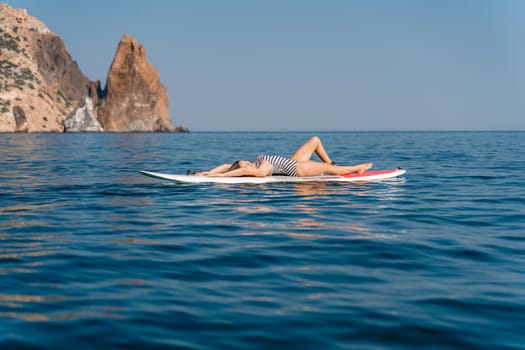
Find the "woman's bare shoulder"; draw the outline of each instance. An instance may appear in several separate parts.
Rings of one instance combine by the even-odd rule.
[[[271,175],[273,170],[273,166],[265,160],[262,160],[259,165],[256,169],[257,171],[257,175],[253,175],[256,176],[262,177]]]

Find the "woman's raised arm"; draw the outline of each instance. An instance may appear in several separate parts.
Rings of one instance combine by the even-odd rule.
[[[225,164],[218,166],[208,171],[201,172],[197,172],[196,175],[199,176],[211,176],[222,173],[226,172],[231,166],[231,164]]]
[[[234,177],[244,176],[263,177],[271,175],[272,171],[272,167],[269,163],[265,163],[258,167],[240,168],[234,170],[228,171],[221,173],[208,175],[208,176],[227,177],[229,176]]]

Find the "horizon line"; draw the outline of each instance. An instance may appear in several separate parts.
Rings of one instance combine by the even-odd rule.
[[[284,133],[288,132],[299,133],[334,133],[357,132],[422,132],[525,132],[525,129],[512,130],[508,129],[443,129],[433,130],[429,129],[407,130],[194,130],[190,129],[190,133],[193,132],[271,132]]]

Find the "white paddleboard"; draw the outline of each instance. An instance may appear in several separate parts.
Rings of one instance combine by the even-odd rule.
[[[260,184],[264,183],[307,182],[347,182],[370,181],[377,181],[396,177],[404,174],[407,170],[399,169],[387,170],[369,171],[362,174],[330,175],[326,175],[307,177],[279,176],[253,177],[246,176],[240,177],[211,177],[190,175],[165,174],[146,171],[140,171],[141,174],[154,178],[171,181],[190,183],[219,183],[236,184],[243,183]]]

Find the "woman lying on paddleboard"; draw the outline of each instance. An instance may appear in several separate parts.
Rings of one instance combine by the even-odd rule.
[[[209,171],[201,172],[197,172],[196,175],[201,176],[227,177],[246,176],[262,177],[269,176],[273,174],[280,174],[303,177],[312,176],[318,176],[323,174],[340,175],[356,172],[357,173],[362,173],[371,168],[373,163],[365,163],[353,166],[339,166],[332,162],[318,137],[314,136],[305,143],[289,158],[276,155],[258,155],[254,163],[244,160],[239,160],[232,164],[224,164]],[[323,162],[314,161],[310,159],[315,152]]]

